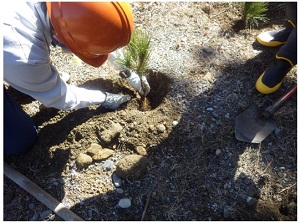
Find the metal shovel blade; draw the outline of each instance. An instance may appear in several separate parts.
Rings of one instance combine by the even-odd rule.
[[[252,104],[244,111],[235,118],[235,136],[237,140],[245,142],[254,143],[260,143],[271,133],[279,126],[275,121],[270,118],[266,119],[261,119],[260,117],[262,113],[262,111],[256,104]]]

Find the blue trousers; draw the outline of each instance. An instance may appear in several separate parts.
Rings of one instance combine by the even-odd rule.
[[[292,21],[292,23],[296,26],[292,31],[288,38],[286,43],[280,48],[277,54],[277,56],[285,58],[289,60],[295,65],[297,64],[297,2],[294,2],[290,3],[286,3],[286,15],[287,19]]]
[[[33,122],[30,116],[22,110],[22,108],[16,103],[14,99],[11,98],[4,86],[4,93],[3,95],[4,99],[3,103],[4,109],[4,155],[19,155],[24,153],[33,147],[37,140],[38,134]]]

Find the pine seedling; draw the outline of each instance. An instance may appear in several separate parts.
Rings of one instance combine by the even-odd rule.
[[[266,2],[243,2],[243,19],[245,27],[250,29],[255,26],[259,26],[257,25],[261,22],[267,22],[268,20],[268,19],[265,13],[267,12],[268,8],[268,3]]]
[[[121,58],[117,58],[117,62],[124,67],[128,69],[136,71],[140,76],[146,75],[146,70],[148,66],[149,62],[150,54],[150,41],[151,39],[149,35],[146,31],[136,29],[134,32],[130,42],[123,50],[123,57]]]

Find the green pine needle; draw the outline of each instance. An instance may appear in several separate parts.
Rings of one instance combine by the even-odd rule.
[[[141,75],[145,75],[147,67],[148,67],[150,55],[150,41],[151,39],[148,33],[144,31],[136,29],[134,32],[130,42],[123,50],[124,58],[117,58],[117,62],[121,65],[127,68],[136,71],[141,77]]]
[[[266,2],[244,2],[243,13],[243,19],[245,26],[245,27],[250,28],[254,26],[258,26],[260,22],[264,22],[268,21],[268,17],[267,19],[265,12],[266,13],[268,9],[268,3]]]

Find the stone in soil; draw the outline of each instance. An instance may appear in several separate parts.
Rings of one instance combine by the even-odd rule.
[[[120,177],[125,179],[126,178],[130,176],[137,178],[141,177],[142,174],[146,171],[149,164],[149,161],[147,157],[139,155],[129,155],[127,156],[126,156],[118,162],[116,169],[116,174]]]

